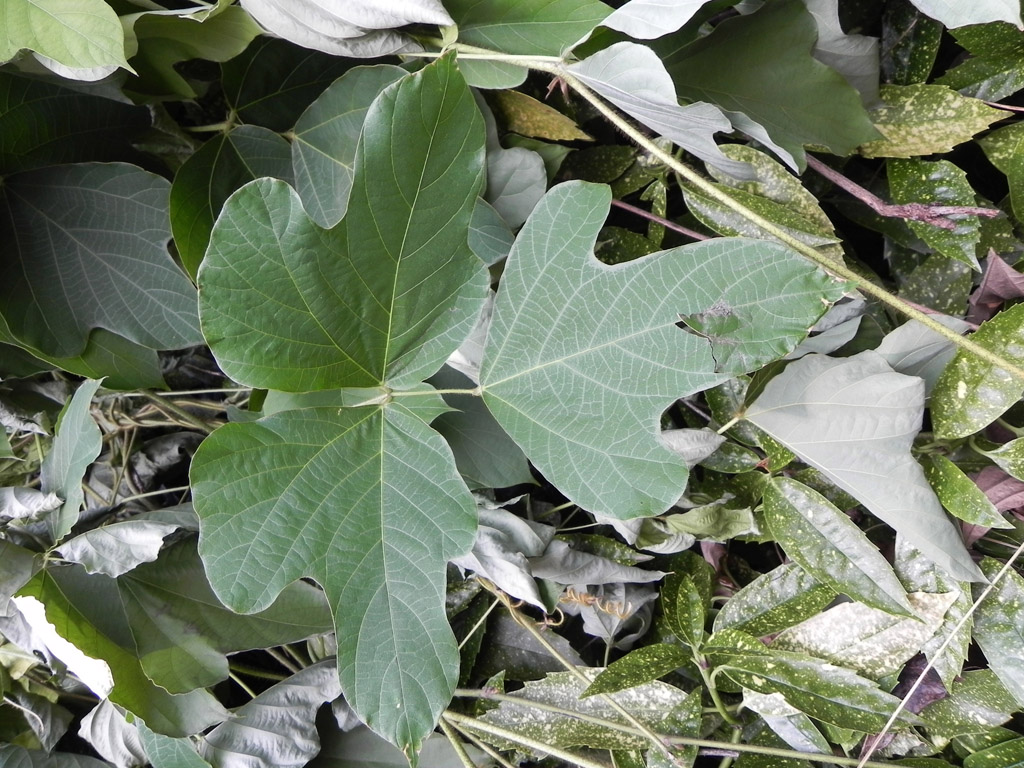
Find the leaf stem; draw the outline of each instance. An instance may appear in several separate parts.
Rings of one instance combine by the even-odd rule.
[[[183,486],[161,489],[133,495],[117,500],[110,506],[121,505],[137,500],[171,493],[183,493],[189,491],[192,486]]]
[[[141,390],[140,394],[147,399],[159,410],[165,410],[170,412],[186,423],[201,431],[205,434],[211,434],[215,429],[185,409],[179,406],[171,400],[165,397],[161,397],[150,390]]]
[[[443,715],[439,720],[439,726],[444,733],[456,754],[459,758],[465,768],[476,768],[475,764],[468,754],[459,736],[445,717]]]
[[[390,392],[390,398],[411,397],[423,397],[437,394],[444,395],[448,394],[457,395],[480,396],[482,392],[482,388],[478,386],[470,389],[462,388],[432,389],[400,391],[394,391]]]
[[[612,205],[626,211],[633,213],[662,226],[696,240],[706,240],[710,239],[708,236],[675,223],[670,220],[636,206],[613,199]]]

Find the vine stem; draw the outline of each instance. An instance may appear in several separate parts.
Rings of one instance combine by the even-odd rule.
[[[210,425],[195,416],[166,397],[161,397],[149,390],[143,390],[139,393],[151,402],[158,410],[165,411],[169,411],[183,421],[206,434],[210,434],[215,430]]]
[[[467,752],[458,734],[453,727],[443,715],[439,721],[439,725],[465,768],[475,768],[475,764]]]
[[[942,656],[961,630],[972,617],[981,604],[997,586],[1024,552],[1024,542],[1014,552],[985,588],[935,652],[931,653],[926,665],[898,705],[878,735],[874,738],[857,763],[855,768],[864,768],[869,765],[870,757],[906,707],[913,695],[923,683],[928,672],[934,668],[936,660]]]
[[[443,713],[442,718],[450,723],[460,725],[467,729],[474,730],[516,743],[538,752],[544,753],[582,768],[608,768],[604,765],[587,759],[583,757],[503,728],[448,710]]]

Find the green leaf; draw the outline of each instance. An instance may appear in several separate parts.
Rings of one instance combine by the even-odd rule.
[[[38,554],[3,539],[0,543],[0,617],[8,616],[8,607],[10,598],[32,578],[41,566],[41,559]]]
[[[357,154],[354,184],[346,218],[332,230],[323,230],[308,218],[296,193],[280,181],[255,180],[230,197],[214,229],[200,275],[200,309],[204,333],[222,369],[235,380],[254,386],[297,392],[344,387],[404,386],[434,373],[472,329],[486,291],[487,272],[465,243],[482,171],[484,137],[478,109],[448,57],[384,92],[369,110]],[[402,300],[413,291],[417,301]]]
[[[583,692],[581,699],[603,693],[612,693],[650,683],[682,666],[692,662],[691,654],[678,646],[661,643],[636,649],[614,662],[601,672]]]
[[[927,82],[934,66],[943,30],[942,24],[925,16],[908,2],[886,5],[883,14],[883,23],[881,51],[881,81],[899,86]]]
[[[156,560],[163,545],[164,537],[179,529],[178,524],[134,518],[101,526],[85,532],[63,542],[57,550],[65,560],[83,565],[89,573],[101,573],[115,578],[133,569],[142,563]]]
[[[717,371],[708,341],[675,327],[682,313],[702,312],[716,306],[742,320],[736,357],[753,368],[789,351],[842,288],[782,246],[738,240],[716,240],[667,251],[614,267],[603,266],[592,256],[595,239],[609,209],[608,189],[571,181],[548,192],[520,234],[507,263],[485,349],[480,379],[487,407],[540,471],[574,502],[595,513],[622,519],[659,514],[677,501],[689,476],[685,464],[660,440],[656,426],[659,414],[677,398],[709,387],[729,377]]]
[[[488,266],[492,266],[507,257],[514,241],[514,235],[506,222],[492,206],[481,198],[477,200],[473,210],[469,234],[469,246],[477,257]]]
[[[443,610],[445,562],[471,548],[475,523],[475,508],[444,441],[403,405],[396,403],[384,408],[313,408],[279,413],[256,422],[223,426],[203,442],[192,463],[193,496],[203,524],[200,546],[210,579],[219,597],[236,612],[262,609],[289,583],[304,577],[314,578],[326,591],[339,631],[338,666],[347,700],[368,724],[395,744],[414,751],[449,700],[457,677],[458,653]]]
[[[408,768],[409,762],[407,756],[364,726],[358,726],[346,732],[336,730],[323,733],[321,750],[316,759],[308,764],[312,768]],[[440,733],[430,735],[425,741],[416,763],[418,768],[455,768],[463,765],[448,739]],[[485,766],[490,764],[488,756],[469,744],[463,744],[475,765]]]
[[[1021,124],[1013,124],[991,132],[978,142],[990,162],[1006,175],[1009,186],[1011,203],[1015,215],[1018,220],[1024,219],[1024,129]]]
[[[872,732],[879,730],[899,704],[899,699],[879,689],[876,684],[849,670],[809,656],[764,648],[757,641],[734,630],[724,630],[712,636],[705,649],[711,663],[737,684],[762,694],[780,693],[790,705],[818,720],[843,728]],[[746,651],[751,642],[759,649],[754,652]]]
[[[818,34],[814,20],[799,0],[786,0],[766,5],[755,13],[728,19],[716,26],[712,33],[665,57],[663,62],[675,81],[680,97],[708,101],[729,112],[737,112],[763,126],[771,140],[787,151],[801,168],[804,164],[804,144],[822,145],[837,155],[847,155],[860,144],[878,137],[856,91],[838,73],[811,57]]]
[[[991,451],[978,450],[990,458],[999,466],[1009,474],[1019,479],[1024,475],[1024,440],[1018,438],[1008,442]],[[998,521],[1002,524],[994,527],[1013,527],[1000,516]]]
[[[976,196],[963,170],[945,160],[933,161],[911,159],[907,160],[890,160],[887,165],[891,192],[894,202],[901,204],[915,203],[927,205],[976,206]],[[981,238],[979,216],[952,213],[948,218],[956,224],[955,228],[951,230],[924,222],[909,220],[908,225],[929,246],[947,257],[958,260],[980,272],[975,250]]]
[[[228,716],[216,699],[204,689],[174,696],[147,678],[132,638],[131,623],[121,604],[115,581],[104,577],[89,576],[78,566],[49,568],[34,577],[20,593],[37,598],[45,606],[47,620],[61,631],[63,637],[88,656],[105,661],[110,669],[115,684],[109,699],[146,721],[153,730],[166,735],[182,737],[197,733]]]
[[[767,485],[764,500],[764,517],[774,539],[782,545],[788,555],[819,582],[827,584],[836,591],[893,615],[913,618],[915,614],[904,590],[888,562],[855,523],[820,494],[799,482],[785,477],[776,477]]]
[[[175,175],[170,192],[170,210],[171,228],[182,264],[194,279],[208,246],[214,223],[228,197],[246,183],[260,177],[273,177],[288,182],[292,181],[291,149],[287,141],[272,131],[256,126],[240,126],[225,134],[220,134],[206,143],[185,162]]]
[[[109,768],[109,763],[92,757],[61,752],[52,753],[41,751],[30,750],[20,746],[8,743],[0,745],[0,764],[14,768]]]
[[[242,54],[223,63],[221,83],[227,103],[239,120],[263,126],[275,131],[285,131],[291,129],[304,110],[335,80],[351,66],[351,61],[297,46],[283,39],[263,36],[254,40]]]
[[[671,574],[663,586],[661,596],[664,620],[666,625],[679,639],[698,651],[704,641],[705,634],[706,604],[693,580],[686,574]]]
[[[0,72],[0,166],[7,174],[55,164],[95,160],[118,160],[132,155],[128,141],[149,125],[149,115],[145,108],[65,88],[40,80],[26,78],[7,72]]]
[[[741,630],[753,636],[762,636],[776,633],[815,615],[835,599],[835,592],[795,563],[786,563],[758,577],[734,594],[723,606],[716,616],[714,625],[716,632],[731,628]]]
[[[656,54],[650,48],[629,42],[622,42],[600,51],[568,68],[570,72],[592,90],[655,132],[709,163],[740,177],[750,176],[750,169],[743,164],[727,157],[713,140],[714,132],[731,132],[732,124],[717,106],[706,103],[679,105],[672,79]]]
[[[140,719],[136,719],[135,723],[139,736],[153,768],[211,768],[210,764],[200,757],[190,739],[168,737],[153,731]]]
[[[757,526],[750,508],[732,508],[721,502],[694,508],[684,513],[668,515],[662,519],[668,531],[675,533],[685,533],[693,535],[700,539],[708,539],[716,541],[726,541],[734,537],[757,532]]]
[[[573,119],[542,102],[537,100],[526,94],[511,90],[499,90],[494,93],[492,102],[508,130],[522,136],[533,137],[555,141],[571,141],[575,140],[592,141],[592,137],[582,131]]]
[[[866,157],[908,158],[950,151],[955,146],[966,141],[1004,116],[1001,111],[988,106],[981,100],[964,96],[945,86],[932,84],[916,84],[904,86],[890,85],[880,87],[883,104],[871,111],[871,119],[883,138],[859,145],[858,152]]]
[[[234,711],[233,718],[219,725],[203,737],[200,748],[203,757],[219,766],[244,765],[256,768],[275,768],[288,765],[305,765],[320,751],[320,741],[316,726],[316,713],[321,705],[338,697],[340,692],[332,661],[323,661],[303,669],[287,679],[272,686]]]
[[[458,28],[458,42],[512,54],[561,56],[562,52],[584,37],[611,12],[610,8],[597,0],[446,0],[445,6]]]
[[[930,734],[948,738],[968,734],[983,733],[1006,722],[1020,706],[991,669],[964,671],[962,678],[951,682],[949,696],[933,703],[920,713]]]
[[[645,737],[621,732],[568,715],[530,707],[531,702],[546,704],[586,716],[596,717],[628,725],[621,712],[606,700],[607,695],[644,724],[658,732],[671,732],[674,726],[681,727],[686,719],[686,706],[691,696],[699,698],[699,692],[688,694],[666,683],[650,682],[614,693],[581,698],[588,685],[569,672],[556,672],[548,675],[541,681],[527,683],[512,695],[524,703],[502,701],[499,707],[486,713],[480,720],[562,748],[586,746],[598,749],[647,749],[651,744]],[[601,669],[580,667],[578,671],[593,683]]]
[[[949,607],[959,597],[959,592],[936,594],[917,592],[907,595],[914,614],[909,617],[901,617],[855,602],[842,603],[783,631],[771,643],[771,648],[808,654],[851,669],[868,678],[877,679],[895,673],[929,641],[937,635]]]
[[[63,66],[75,69],[87,69],[123,67],[131,70],[125,58],[124,34],[117,16],[109,5],[101,0],[7,0],[0,8],[0,63],[12,59],[21,49],[27,49],[53,60]]]
[[[765,722],[790,748],[809,753],[827,754],[832,751],[827,741],[808,716],[789,704],[781,694],[775,693],[767,695],[745,689],[743,693],[743,706],[759,714]]]
[[[504,148],[500,141],[495,119],[485,100],[477,93],[476,100],[484,119],[487,151],[487,180],[485,198],[509,227],[516,228],[520,227],[543,195],[547,187],[547,173],[542,157],[534,151],[521,147]]]
[[[981,489],[945,456],[934,454],[924,460],[924,465],[926,476],[944,507],[956,517],[972,525],[999,528],[1012,528],[1011,524],[1007,522]],[[1001,450],[1018,442],[1012,441],[998,450]]]
[[[294,127],[291,148],[292,161],[295,169],[296,188],[308,214],[321,227],[330,228],[336,225],[344,216],[352,186],[357,145],[366,115],[372,103],[384,89],[407,74],[405,70],[391,65],[378,65],[371,67],[357,67],[350,70],[326,89],[303,113]]]
[[[949,29],[971,25],[977,25],[1000,21],[1016,24],[1019,29],[1022,25],[1020,6],[1016,0],[976,0],[968,5],[949,0],[912,0],[913,4],[925,14],[939,21]]]
[[[1024,577],[1009,568],[997,586],[983,601],[974,616],[974,640],[983,651],[991,669],[1020,705],[1024,707]],[[987,578],[992,579],[1001,568],[1003,564],[991,558],[985,558],[981,563],[981,567]],[[980,592],[978,587],[975,597]]]
[[[56,436],[49,452],[43,461],[40,472],[41,488],[45,493],[56,493],[63,501],[63,506],[49,515],[48,524],[50,537],[53,542],[59,542],[69,533],[79,517],[79,513],[84,501],[83,481],[87,468],[98,456],[102,447],[101,434],[90,412],[92,399],[101,382],[97,380],[88,380],[80,386],[62,410],[56,426]]]
[[[163,178],[129,165],[89,163],[40,169],[6,178],[0,194],[0,239],[9,244],[8,256],[0,267],[0,312],[18,341],[55,357],[69,357],[83,353],[92,328],[102,327],[142,345],[158,349],[174,349],[201,343],[196,314],[195,289],[170,257],[166,247],[170,236],[167,214],[168,184]]]
[[[968,756],[964,760],[964,768],[1019,768],[1024,765],[1024,738],[1017,738],[1008,740],[983,749]]]
[[[1024,386],[1014,375],[967,352],[960,351],[942,373],[932,394],[931,411],[936,436],[942,439],[965,437],[987,426],[1020,399]],[[976,343],[995,353],[1017,361],[1024,359],[1024,348],[1019,341],[1024,330],[1024,305],[1018,304],[1003,311],[984,323],[970,338]]]
[[[242,53],[253,39],[263,32],[242,7],[225,7],[222,12],[208,17],[201,21],[192,14],[175,14],[144,12],[127,17],[125,21],[130,24],[135,37],[137,53],[132,56],[132,63],[139,77],[128,85],[126,89],[153,96],[192,99],[198,95],[191,85],[176,69],[177,64],[194,59],[222,62]]]
[[[872,513],[890,525],[947,572],[960,579],[975,580],[980,576],[956,529],[946,516],[909,449],[920,428],[923,411],[923,381],[894,372],[876,352],[866,351],[847,359],[835,359],[812,354],[792,363],[771,381],[745,414],[748,419],[827,476],[836,485],[859,500]]]
[[[972,56],[940,77],[937,82],[979,99],[998,101],[1014,93],[1024,87],[1024,47],[1019,28],[1009,23],[991,23],[987,24],[963,27],[952,34],[959,44],[970,52]]]

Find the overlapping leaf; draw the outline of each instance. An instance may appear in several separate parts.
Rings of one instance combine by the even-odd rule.
[[[589,511],[622,519],[660,513],[679,499],[688,475],[685,464],[660,440],[656,426],[660,414],[675,398],[715,385],[730,376],[716,367],[715,348],[720,341],[743,366],[756,367],[789,351],[826,307],[822,300],[837,299],[842,287],[783,247],[773,244],[723,239],[677,249],[614,267],[603,266],[592,255],[594,242],[609,207],[607,188],[571,181],[547,193],[520,234],[507,265],[487,341],[481,373],[484,400],[501,425],[523,448],[530,460],[564,493]],[[711,341],[678,329],[679,316],[702,313],[735,320],[742,329]]]
[[[447,0],[444,5],[458,26],[459,42],[508,53],[557,56],[585,36],[611,12],[610,8],[598,0]]]

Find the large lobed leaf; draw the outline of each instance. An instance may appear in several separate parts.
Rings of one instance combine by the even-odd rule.
[[[726,238],[666,251],[631,263],[608,267],[594,259],[593,246],[608,210],[610,194],[606,187],[571,181],[552,190],[541,201],[517,239],[507,264],[485,350],[480,379],[486,405],[536,466],[569,498],[592,512],[621,519],[658,514],[673,504],[683,491],[689,471],[658,434],[659,415],[675,399],[716,385],[732,376],[716,363],[715,343],[728,350],[731,373],[736,365],[747,371],[789,352],[843,288],[782,245]],[[712,342],[676,327],[682,315],[694,316],[705,313],[709,327],[719,320],[733,321],[737,329]]]

